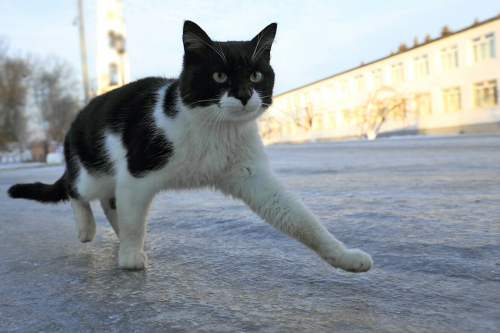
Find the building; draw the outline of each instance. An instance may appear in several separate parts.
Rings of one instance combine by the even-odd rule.
[[[500,15],[461,30],[361,66],[276,96],[267,116],[259,122],[262,136],[266,144],[367,137],[383,136],[399,134],[437,134],[500,131],[500,108],[498,102],[498,84],[500,80],[500,48],[497,39],[500,34]]]
[[[129,57],[125,47],[125,24],[122,15],[122,9],[120,0],[97,0],[97,80],[98,82],[97,95],[107,92],[130,82],[130,74]]]

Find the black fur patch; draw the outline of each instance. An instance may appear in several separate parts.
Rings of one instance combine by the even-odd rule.
[[[81,111],[72,125],[67,137],[68,146],[71,151],[70,155],[75,154],[87,170],[92,174],[112,174],[114,171],[110,162],[107,157],[104,145],[104,140],[106,133],[110,132],[119,136],[127,152],[128,171],[135,177],[142,177],[150,171],[159,169],[165,166],[173,153],[172,144],[163,135],[158,135],[154,129],[153,109],[158,99],[158,90],[161,86],[171,83],[166,93],[168,95],[174,87],[175,80],[153,77],[139,80],[104,94],[95,98]]]
[[[166,93],[163,103],[163,108],[164,112],[168,117],[173,118],[177,115],[178,111],[176,104],[178,95],[178,80],[175,80],[169,87],[169,88]]]
[[[76,153],[76,149],[74,150],[71,149],[70,144],[69,135],[67,135],[65,139],[64,147],[64,151],[66,164],[66,186],[69,196],[74,199],[79,199],[80,197],[75,187],[77,178],[78,180],[79,173],[79,169],[78,165],[76,161],[73,157]]]

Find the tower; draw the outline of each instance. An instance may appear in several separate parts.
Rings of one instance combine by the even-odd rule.
[[[130,82],[130,77],[129,58],[125,46],[125,24],[122,15],[122,9],[120,0],[97,0],[97,80],[98,82],[97,95],[107,92]]]

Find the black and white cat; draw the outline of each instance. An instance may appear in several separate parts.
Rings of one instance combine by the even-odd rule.
[[[69,199],[74,212],[77,232],[81,242],[91,242],[96,232],[96,224],[89,204],[90,200],[100,200],[104,212],[120,240],[119,265],[126,269],[144,269],[148,259],[143,251],[148,209],[154,196],[164,190],[211,188],[244,201],[252,210],[273,227],[309,247],[332,266],[353,272],[367,272],[372,266],[372,257],[360,250],[348,250],[324,228],[317,218],[280,183],[270,169],[255,120],[271,105],[275,74],[270,64],[270,50],[276,34],[277,24],[270,24],[249,42],[214,42],[196,23],[185,21],[183,31],[184,55],[182,72],[178,79],[168,79],[155,77],[142,79],[94,98],[78,115],[65,139],[66,172],[53,186],[40,183],[14,185],[9,190],[10,197],[30,199],[46,203],[55,203]]]

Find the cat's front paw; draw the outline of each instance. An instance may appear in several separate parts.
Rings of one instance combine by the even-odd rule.
[[[120,253],[119,256],[119,266],[124,269],[143,269],[147,267],[147,258],[146,254],[142,251],[138,251],[136,252],[124,253]]]
[[[328,263],[335,267],[340,268],[346,271],[351,272],[357,273],[361,272],[365,272],[371,269],[373,265],[373,261],[370,255],[363,251],[356,249],[345,249],[340,256],[341,257],[336,256],[325,259]]]
[[[338,267],[347,271],[352,272],[365,272],[371,269],[373,265],[373,261],[370,255],[365,252],[358,249],[349,249],[345,250],[340,260]]]

